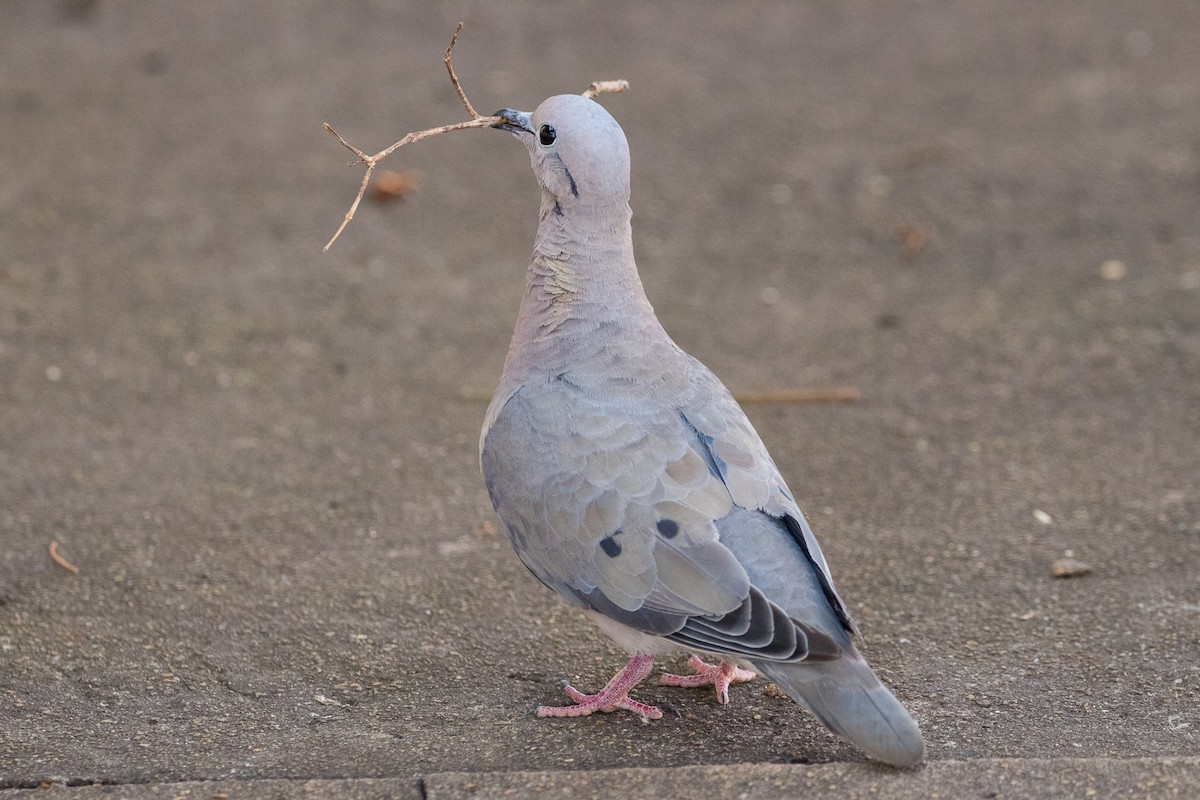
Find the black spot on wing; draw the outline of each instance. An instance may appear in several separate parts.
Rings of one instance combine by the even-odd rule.
[[[679,533],[679,525],[675,520],[669,519],[660,519],[656,526],[659,533],[666,539],[672,539]]]
[[[620,555],[622,551],[622,547],[615,537],[621,534],[623,531],[619,529],[611,534],[603,538],[599,543],[602,550],[608,557],[615,558]]]
[[[558,201],[555,201],[554,210],[555,215],[560,217],[563,216],[563,211],[561,205]]]

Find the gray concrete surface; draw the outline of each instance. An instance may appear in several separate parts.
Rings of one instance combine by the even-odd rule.
[[[541,798],[611,797],[619,786],[619,796],[636,800],[694,796],[766,800],[792,800],[803,797],[866,797],[893,800],[920,798],[927,800],[961,800],[965,798],[1053,798],[1111,797],[1122,795],[1188,798],[1200,791],[1200,758],[1173,758],[1106,760],[1068,759],[993,759],[934,761],[918,770],[901,773],[880,765],[837,763],[814,765],[759,764],[681,767],[674,769],[628,769],[586,773],[507,773],[503,775],[452,774],[431,776],[422,784],[428,800],[454,800],[535,796]]]
[[[169,786],[212,780],[261,797],[318,779],[378,779],[464,797],[463,771],[509,789],[535,771],[549,792],[575,770],[685,768],[637,779],[680,787],[758,773],[801,787],[846,774],[848,797],[881,787],[979,786],[1013,768],[1036,790],[1039,770],[1083,770],[1130,794],[1167,794],[1155,775],[1194,777],[1200,742],[1200,105],[1200,8],[1188,0],[1098,4],[884,3],[611,4],[157,3],[9,0],[0,7],[0,788],[56,783]],[[501,366],[535,223],[537,196],[524,153],[507,136],[474,130],[418,144],[390,165],[421,171],[422,186],[404,204],[366,205],[332,253],[321,255],[361,176],[320,126],[326,119],[364,149],[381,148],[407,131],[463,117],[439,59],[457,18],[468,21],[455,63],[478,108],[526,107],[599,78],[628,77],[633,91],[604,100],[628,132],[634,159],[635,236],[647,289],[669,331],[737,390],[854,384],[862,402],[841,406],[757,405],[749,411],[810,517],[863,628],[867,654],[924,725],[932,764],[916,777],[883,773],[761,684],[738,688],[726,709],[705,695],[647,685],[640,696],[676,712],[649,726],[627,716],[548,722],[530,716],[533,704],[557,701],[560,677],[595,687],[620,664],[620,653],[526,574],[496,530],[477,470],[476,439],[484,408],[462,389],[489,391]],[[1054,579],[1050,566],[1068,552],[1094,568],[1085,578]],[[47,557],[51,540],[80,570],[71,575]]]
[[[671,768],[622,768],[601,770],[483,773],[437,773],[418,779],[376,778],[235,781],[227,780],[165,784],[100,785],[72,788],[53,786],[36,794],[40,798],[158,800],[180,800],[193,797],[228,798],[251,796],[258,798],[335,797],[353,800],[447,800],[528,797],[570,800],[614,797],[653,800],[678,797],[715,797],[763,800],[793,800],[798,797],[869,797],[881,800],[960,800],[964,798],[1066,798],[1132,796],[1193,799],[1200,790],[1200,758],[1167,757],[1124,759],[989,759],[932,761],[918,770],[899,772],[880,765],[841,762],[815,765],[763,764],[701,765]],[[17,800],[29,797],[30,791],[0,789],[0,799]]]

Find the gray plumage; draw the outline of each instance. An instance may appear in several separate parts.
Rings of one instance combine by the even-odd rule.
[[[629,202],[629,153],[623,131],[600,105],[578,96],[564,95],[547,99],[532,115],[504,109],[502,126],[526,144],[542,194],[538,233],[512,342],[481,436],[481,464],[490,497],[522,562],[549,588],[590,612],[603,629],[632,652],[691,651],[750,664],[774,680],[829,727],[877,759],[901,766],[919,763],[925,751],[917,725],[891,693],[879,683],[855,647],[853,623],[834,586],[821,550],[771,457],[736,401],[711,372],[675,344],[660,325],[642,289],[633,257]]]

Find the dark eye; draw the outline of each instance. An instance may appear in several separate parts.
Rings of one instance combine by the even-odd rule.
[[[539,141],[544,146],[549,146],[553,144],[556,139],[557,134],[555,128],[549,124],[545,124],[540,127],[539,134]]]

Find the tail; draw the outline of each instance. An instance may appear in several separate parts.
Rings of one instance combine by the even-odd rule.
[[[830,661],[803,663],[755,662],[755,667],[780,686],[796,701],[807,708],[828,728],[851,742],[871,757],[897,767],[910,767],[922,762],[925,752],[923,740],[917,723],[891,692],[880,683],[864,659],[856,653]]]

